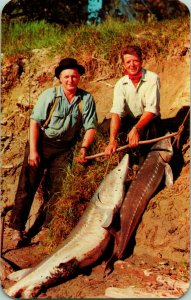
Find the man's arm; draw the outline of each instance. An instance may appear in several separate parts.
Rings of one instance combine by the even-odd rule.
[[[94,138],[96,131],[94,128],[90,128],[92,129],[88,129],[85,133],[82,144],[79,155],[79,157],[76,157],[75,160],[80,163],[82,163],[86,162],[85,157],[88,149],[91,145],[94,139]]]
[[[29,137],[30,151],[28,160],[29,164],[29,165],[34,167],[39,165],[40,161],[40,155],[39,155],[37,147],[39,138],[40,130],[39,124],[34,120],[32,118],[30,121]]]
[[[139,120],[131,130],[127,136],[127,140],[129,143],[131,147],[136,147],[138,146],[139,138],[139,133],[155,116],[156,115],[150,112],[144,112],[142,116],[141,116]]]
[[[116,151],[117,145],[117,140],[116,142],[117,135],[119,131],[121,124],[121,120],[119,115],[115,113],[112,113],[112,116],[110,126],[110,140],[108,146],[106,147],[105,152],[106,155],[110,155]]]
[[[94,138],[96,131],[94,128],[90,128],[92,129],[88,129],[85,133],[82,144],[82,148],[83,147],[89,148],[94,139]]]

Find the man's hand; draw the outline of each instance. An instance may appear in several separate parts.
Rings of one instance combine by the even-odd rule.
[[[129,144],[130,147],[133,148],[137,147],[139,143],[139,134],[137,129],[135,128],[137,127],[133,127],[127,136],[127,140],[126,140]]]
[[[116,152],[117,144],[117,142],[115,141],[112,142],[111,141],[105,149],[105,154],[107,155],[111,155],[111,154]]]
[[[86,148],[81,148],[79,154],[79,156],[74,158],[75,161],[82,164],[87,162],[87,159],[85,159],[86,154],[87,150]]]
[[[32,119],[30,121],[30,127],[29,142],[30,148],[28,160],[28,164],[32,167],[38,167],[40,163],[40,156],[37,150],[38,149],[37,145],[38,145],[39,138],[39,134],[40,130],[39,123]]]
[[[38,152],[36,151],[30,151],[30,153],[28,159],[28,164],[32,167],[38,167],[40,163],[40,156]]]
[[[132,128],[127,137],[127,141],[129,142],[129,146],[133,148],[138,146],[139,140],[139,134],[142,133],[143,128],[147,125],[148,125],[151,120],[155,117],[155,114],[154,114],[150,112],[144,112],[142,116],[140,118],[136,125]]]
[[[82,145],[80,149],[79,156],[74,158],[75,161],[79,163],[83,163],[82,164],[87,162],[87,160],[85,158],[87,151],[89,148],[94,139],[94,138],[96,131],[94,128],[90,128],[92,129],[88,129],[85,134],[83,140]]]

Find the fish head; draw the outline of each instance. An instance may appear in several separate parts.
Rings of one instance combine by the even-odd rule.
[[[114,184],[114,185],[118,184],[122,184],[123,185],[125,183],[129,169],[129,154],[125,154],[121,161],[120,162],[108,175],[108,181],[111,181],[112,185],[113,185],[114,181],[116,184]]]
[[[124,189],[125,185],[124,185],[126,180],[129,168],[129,154],[126,154],[117,166],[108,174],[105,177],[102,181],[99,187],[91,200],[91,201],[95,202],[96,206],[97,206],[108,211],[110,210],[114,212],[114,210],[118,209],[121,205],[124,194]]]
[[[158,151],[160,155],[164,161],[164,162],[168,163],[171,159],[173,155],[173,149],[171,141],[171,138],[166,138],[164,139],[160,141],[159,141],[152,146],[151,151]],[[167,135],[170,133],[166,134]]]

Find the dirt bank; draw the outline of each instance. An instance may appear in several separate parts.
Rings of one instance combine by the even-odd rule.
[[[159,295],[163,297],[179,297],[186,291],[189,280],[189,261],[190,255],[189,228],[190,224],[189,189],[190,146],[189,139],[189,120],[187,120],[180,141],[180,149],[175,148],[175,152],[171,164],[174,175],[174,184],[172,188],[165,187],[163,182],[160,188],[150,201],[134,235],[129,244],[129,250],[125,261],[116,261],[113,272],[108,278],[103,278],[105,264],[102,260],[90,269],[65,282],[50,288],[44,293],[40,294],[39,298],[78,298],[117,297],[123,297],[123,292],[136,296],[147,292],[152,297]],[[3,76],[3,89],[5,93],[2,100],[2,198],[3,204],[13,204],[14,196],[16,189],[21,165],[24,146],[28,135],[28,116],[41,91],[52,85],[54,68],[60,59],[59,55],[53,59],[49,55],[49,49],[43,50],[34,50],[30,62],[26,57],[22,56],[4,61],[2,72]],[[158,57],[154,57],[145,62],[145,66],[159,74],[161,79],[161,109],[162,117],[171,131],[176,131],[182,122],[190,104],[190,75],[189,71],[190,55],[187,38],[183,41],[169,46],[169,54],[166,60],[159,61]],[[42,244],[35,244],[15,250],[11,248],[11,231],[8,227],[9,212],[5,219],[5,231],[3,247],[3,256],[14,263],[17,267],[22,268],[34,266],[47,255],[47,251]],[[113,87],[117,79],[101,75],[88,83],[85,77],[81,84],[94,95],[97,108],[99,123],[108,118],[112,101]],[[106,289],[110,287],[130,288],[130,291]],[[12,284],[8,279],[3,278],[2,285],[6,287]],[[8,267],[6,274],[10,272]]]

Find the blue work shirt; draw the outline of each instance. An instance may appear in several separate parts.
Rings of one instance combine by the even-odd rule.
[[[53,138],[58,141],[71,141],[75,138],[78,133],[80,128],[84,127],[85,130],[91,129],[96,127],[97,119],[96,109],[94,100],[92,95],[86,91],[78,88],[76,94],[70,104],[64,93],[62,86],[61,85],[57,88],[53,87],[46,90],[40,95],[38,100],[31,114],[30,118],[36,121],[41,127],[47,119],[49,115],[50,110],[53,105],[55,101],[55,97],[59,97],[59,100],[55,108],[47,128],[45,130],[46,137]],[[82,107],[82,112],[80,112],[79,105],[83,106]],[[81,120],[79,123],[80,115],[78,114],[82,114]]]

